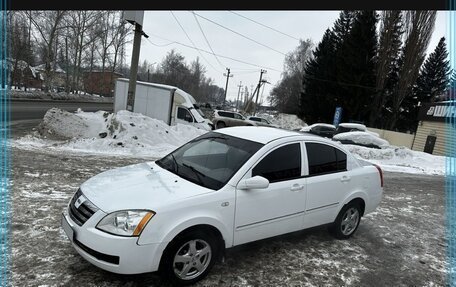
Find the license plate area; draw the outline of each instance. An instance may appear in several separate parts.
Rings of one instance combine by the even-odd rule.
[[[62,214],[61,225],[65,233],[72,242],[74,241],[75,233],[75,232],[69,223],[64,214]]]

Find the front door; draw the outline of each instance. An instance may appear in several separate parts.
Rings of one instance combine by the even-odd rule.
[[[268,188],[262,189],[236,190],[236,205],[234,239],[234,244],[236,245],[289,232],[299,230],[302,226],[303,216],[305,208],[306,194],[305,178],[301,178],[302,172],[302,147],[300,142],[297,142],[276,147],[265,154],[244,177],[244,179],[259,175],[268,179],[270,183]]]
[[[184,124],[189,125],[193,125],[194,120],[189,110],[183,107],[177,107],[177,112],[176,123]]]

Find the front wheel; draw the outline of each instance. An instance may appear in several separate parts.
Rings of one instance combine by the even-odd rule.
[[[350,237],[354,234],[358,227],[361,219],[361,209],[358,204],[354,203],[349,203],[343,207],[336,219],[329,229],[332,234],[338,239],[346,239]]]
[[[187,285],[192,284],[204,278],[209,272],[218,257],[219,250],[216,238],[210,234],[205,233],[198,231],[193,231],[180,236],[172,241],[170,245],[165,252],[162,268],[168,278],[173,283],[180,285]]]

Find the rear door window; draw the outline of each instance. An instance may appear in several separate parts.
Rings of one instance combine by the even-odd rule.
[[[271,183],[276,182],[298,178],[301,176],[301,152],[299,143],[295,143],[280,147],[272,151],[265,157],[253,168],[252,173],[252,177],[257,175],[267,178]]]
[[[315,143],[306,143],[307,154],[309,167],[309,175],[319,175],[338,172],[346,171],[347,165],[347,155],[340,150],[334,147],[325,144]]]

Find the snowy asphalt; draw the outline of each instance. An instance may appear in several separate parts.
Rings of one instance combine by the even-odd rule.
[[[206,279],[196,286],[445,286],[444,177],[390,173],[385,173],[385,197],[376,211],[364,217],[356,234],[349,240],[341,241],[333,239],[327,232],[325,226],[260,241],[233,248],[227,251],[225,262],[217,264]],[[115,157],[79,156],[13,148],[12,160],[12,222],[11,229],[12,263],[11,274],[12,286],[165,286],[164,281],[155,274],[128,276],[117,275],[101,270],[87,262],[74,251],[60,226],[60,216],[68,201],[80,184],[93,175],[111,168],[144,161],[140,159]]]

